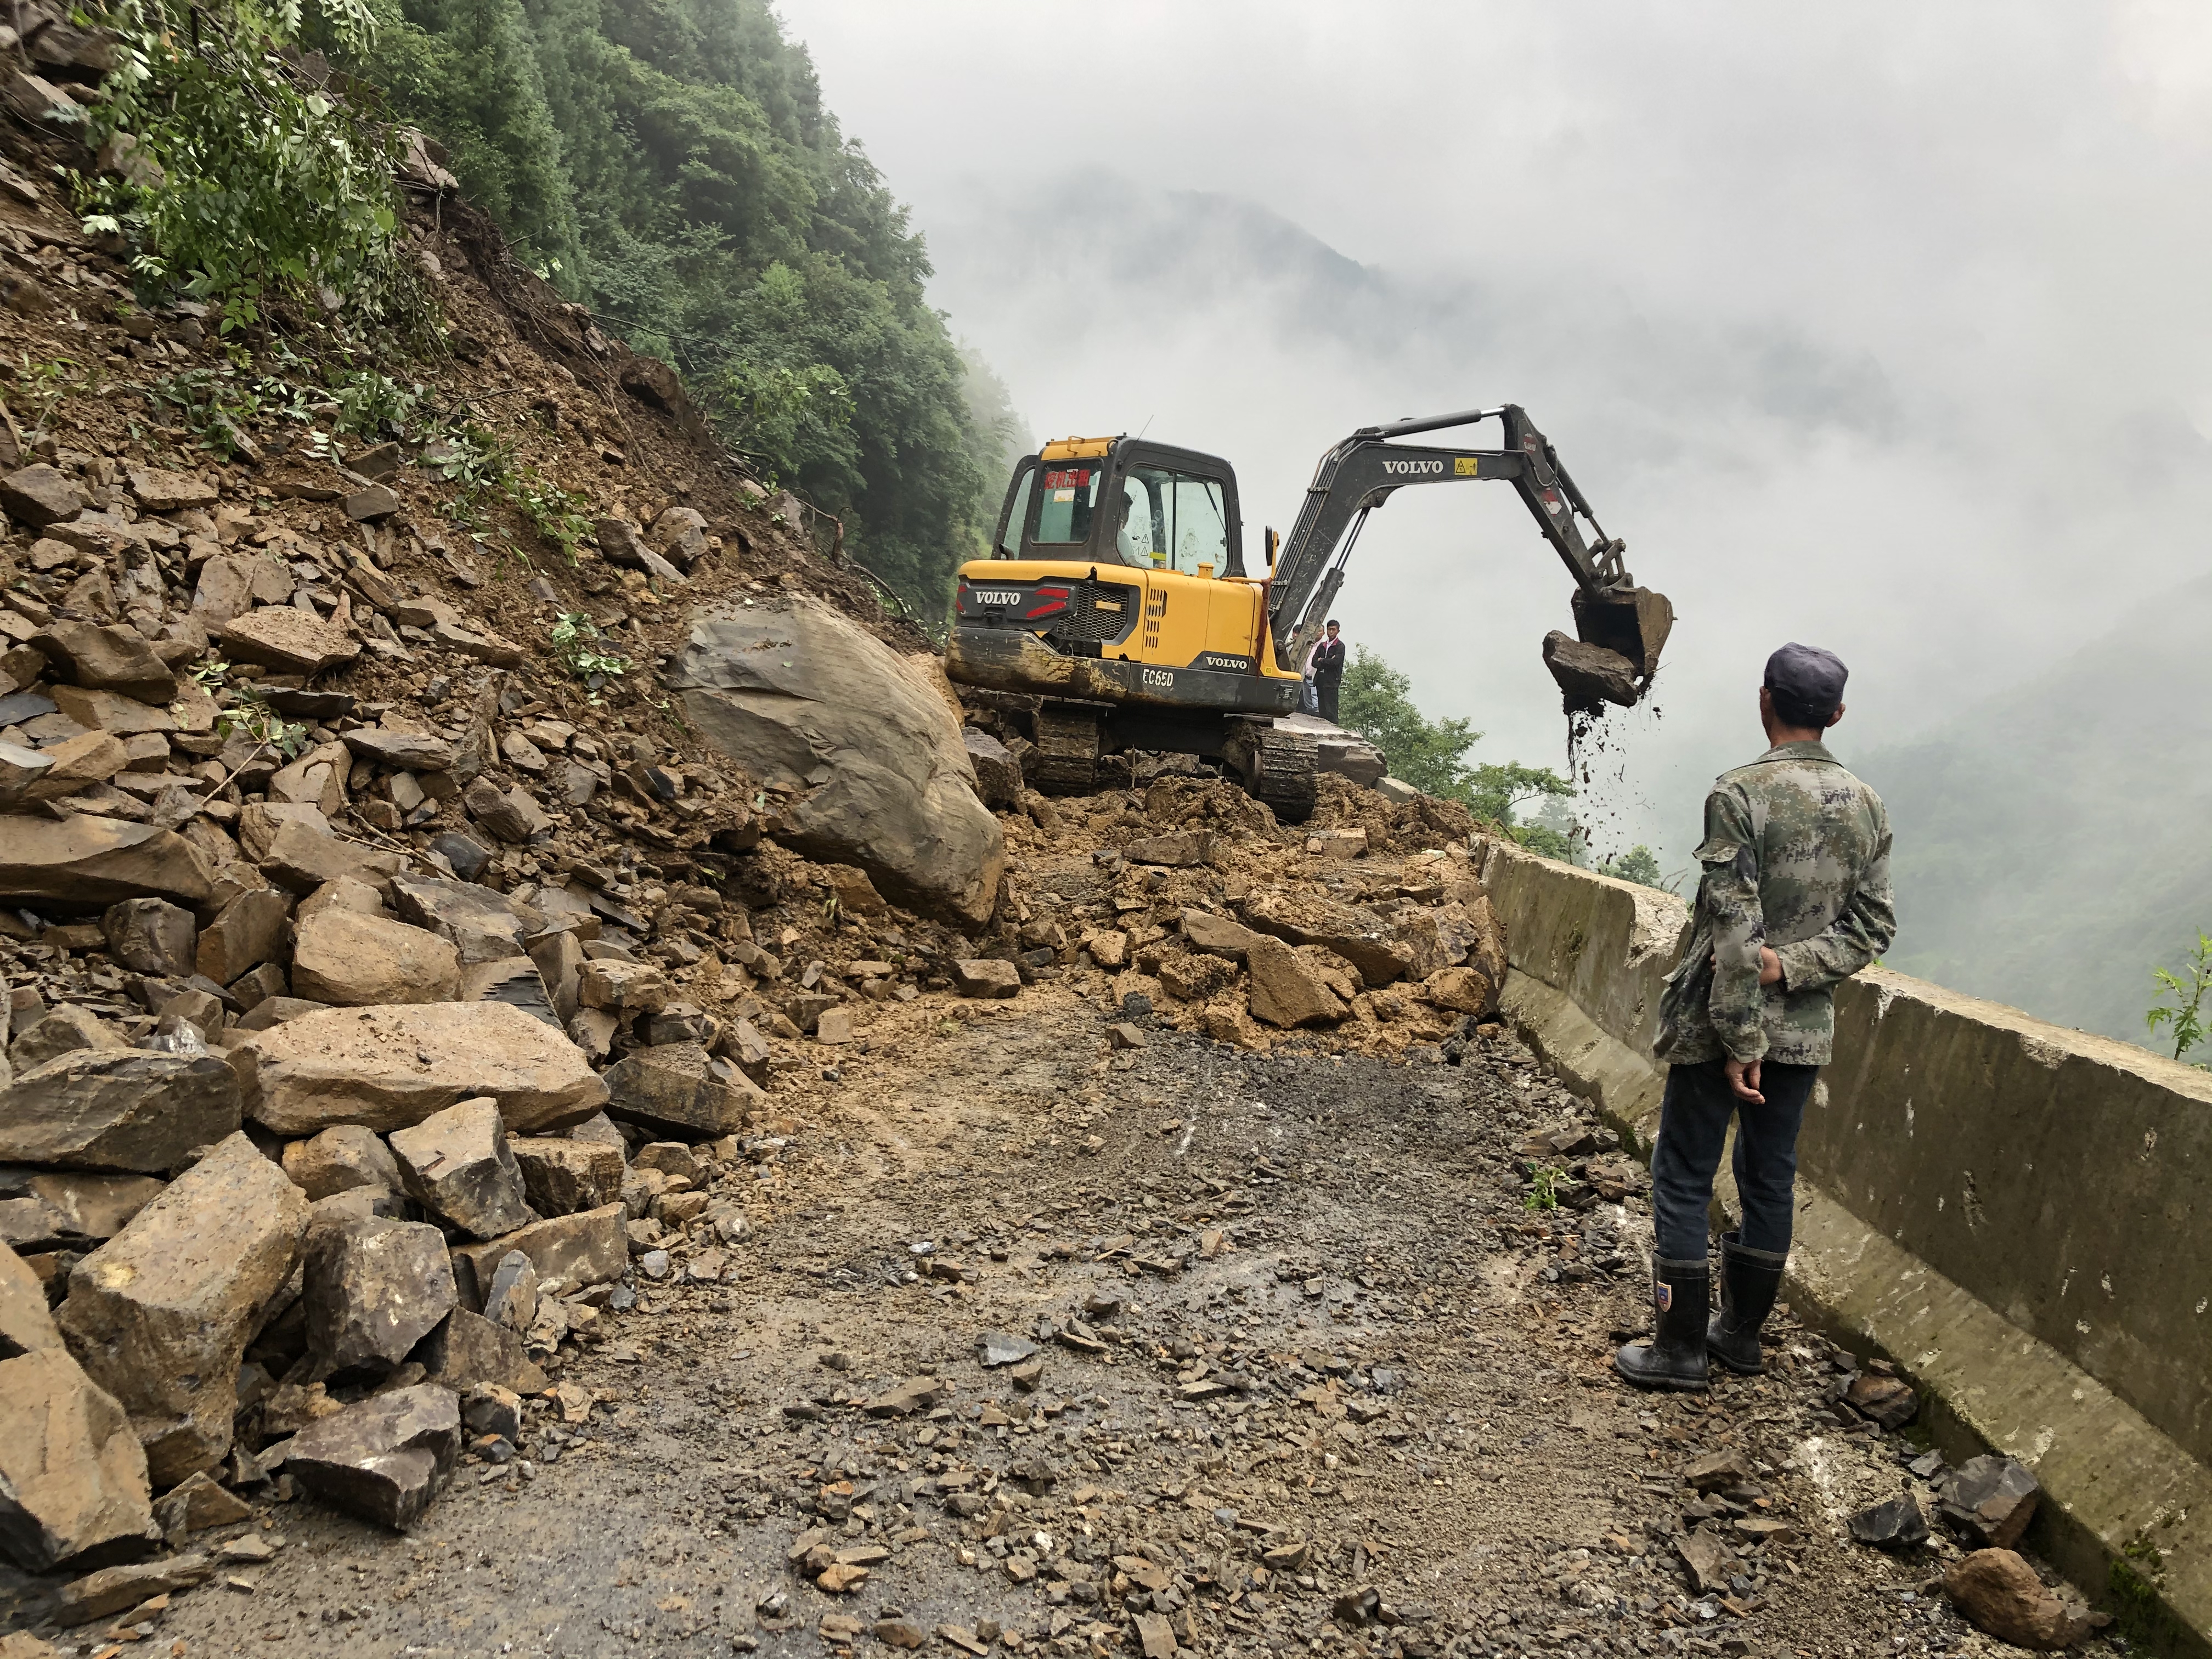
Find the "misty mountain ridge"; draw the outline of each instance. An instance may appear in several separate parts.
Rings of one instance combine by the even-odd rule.
[[[1851,764],[1887,801],[1897,841],[1893,861],[1900,932],[1887,965],[2054,1021],[2142,1043],[2154,963],[2178,966],[2201,930],[2212,931],[2212,703],[2203,691],[2205,641],[2212,636],[2212,574],[2186,583],[2018,690],[1966,705],[1923,739],[1869,754]]]

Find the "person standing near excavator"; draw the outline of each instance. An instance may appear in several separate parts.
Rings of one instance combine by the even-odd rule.
[[[1723,775],[1706,799],[1692,937],[1662,998],[1655,1055],[1669,1066],[1653,1162],[1655,1340],[1620,1348],[1615,1366],[1627,1381],[1642,1388],[1701,1392],[1707,1385],[1708,1354],[1741,1375],[1764,1370],[1758,1333],[1777,1297],[1792,1235],[1796,1137],[1820,1067],[1832,1058],[1832,987],[1875,961],[1896,932],[1889,875],[1890,827],[1880,797],[1837,762],[1822,738],[1844,714],[1844,665],[1831,653],[1791,642],[1769,658],[1758,702],[1770,749],[1755,762]],[[1733,1167],[1742,1215],[1741,1230],[1723,1237],[1721,1309],[1711,1315],[1706,1217],[1731,1115],[1738,1120]]]
[[[1307,671],[1313,679],[1320,717],[1334,724],[1339,720],[1339,699],[1346,660],[1346,647],[1337,620],[1330,619],[1326,623],[1325,637],[1316,644],[1310,659]]]

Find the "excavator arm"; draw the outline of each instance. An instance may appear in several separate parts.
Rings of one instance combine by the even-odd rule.
[[[1363,428],[1322,456],[1297,521],[1275,560],[1269,587],[1268,617],[1278,665],[1288,670],[1303,662],[1322,630],[1367,516],[1399,489],[1418,484],[1484,480],[1510,481],[1577,583],[1572,603],[1579,641],[1555,631],[1544,642],[1544,659],[1565,693],[1567,708],[1595,713],[1604,700],[1631,707],[1647,691],[1672,623],[1672,606],[1663,596],[1637,586],[1621,562],[1626,543],[1607,537],[1552,446],[1518,406],[1508,405]],[[1504,443],[1500,449],[1444,449],[1394,443],[1395,438],[1494,419],[1503,422]]]

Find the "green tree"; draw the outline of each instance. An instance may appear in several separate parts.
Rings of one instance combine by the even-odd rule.
[[[1598,867],[1599,872],[1608,877],[1665,890],[1659,862],[1649,846],[1638,843],[1619,859],[1601,862]]]
[[[2207,1038],[2203,1009],[2208,992],[2212,992],[2212,934],[2200,933],[2192,957],[2178,973],[2160,966],[2153,968],[2154,978],[2160,989],[2145,1017],[2147,1027],[2154,1033],[2166,1027],[2174,1040],[2173,1058],[2179,1061]],[[2172,1006],[2160,1006],[2169,995],[2172,1000]],[[2193,1062],[2201,1069],[2212,1069],[2203,1062]]]
[[[1478,817],[1497,824],[1525,845],[1549,857],[1567,858],[1571,849],[1570,836],[1546,825],[1521,822],[1518,814],[1529,801],[1562,801],[1576,793],[1571,782],[1549,769],[1527,767],[1516,762],[1472,764],[1466,757],[1482,735],[1464,718],[1429,719],[1413,701],[1410,678],[1364,645],[1357,647],[1340,685],[1340,723],[1376,745],[1388,761],[1391,773],[1424,793],[1462,802]]]

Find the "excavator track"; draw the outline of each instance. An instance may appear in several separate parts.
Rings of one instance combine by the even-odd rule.
[[[1034,780],[1041,793],[1051,794],[1089,794],[1096,790],[1097,780],[1097,764],[1104,735],[1103,713],[1080,705],[1048,703],[1039,709],[1035,720],[1036,741],[1038,751]]]
[[[1316,806],[1318,745],[1310,735],[1253,723],[1241,723],[1224,746],[1224,756],[1239,772],[1248,793],[1268,806],[1281,823],[1297,824],[1306,822]]]

